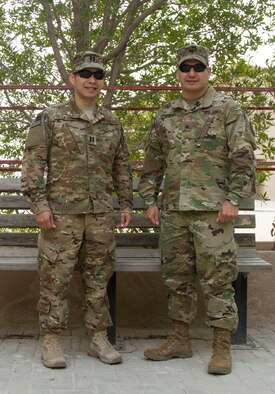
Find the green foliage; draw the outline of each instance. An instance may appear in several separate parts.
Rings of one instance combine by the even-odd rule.
[[[175,77],[176,53],[180,46],[195,42],[212,48],[211,63],[213,74],[211,82],[214,86],[269,87],[274,86],[274,63],[267,64],[266,68],[253,67],[244,59],[248,50],[256,50],[260,44],[275,42],[273,31],[275,6],[273,0],[203,0],[199,2],[192,0],[175,0],[171,2],[164,0],[50,0],[34,0],[27,2],[19,0],[0,0],[0,29],[2,33],[0,40],[1,59],[0,64],[0,84],[37,85],[56,85],[68,83],[67,76],[75,52],[88,48],[104,54],[107,65],[107,83],[114,85],[165,85],[178,86]],[[106,90],[101,98],[101,102],[114,110],[121,119],[131,147],[133,160],[141,158],[144,137],[150,128],[154,111],[133,111],[126,108],[140,107],[157,108],[177,95],[178,91],[121,90]],[[269,136],[268,128],[275,121],[271,111],[256,111],[248,107],[263,106],[274,107],[274,94],[263,92],[234,92],[234,97],[239,100],[253,121],[258,143],[264,159],[274,158],[274,139]],[[21,158],[29,123],[38,113],[30,109],[2,111],[0,126],[0,157],[11,158]],[[1,106],[38,106],[43,108],[56,102],[66,100],[70,94],[67,90],[0,90]]]

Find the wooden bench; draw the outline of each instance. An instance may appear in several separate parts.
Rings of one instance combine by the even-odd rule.
[[[38,232],[19,232],[18,229],[37,228],[34,215],[27,212],[29,205],[24,197],[20,193],[20,178],[0,178],[0,209],[2,210],[0,219],[0,270],[36,270],[37,242]],[[138,180],[134,179],[134,186],[135,195],[134,200],[134,214],[130,229],[125,231],[118,231],[116,235],[117,247],[117,258],[115,266],[115,272],[108,286],[111,314],[115,325],[109,331],[110,340],[114,343],[116,339],[115,309],[116,305],[116,272],[153,272],[161,269],[158,245],[158,228],[153,229],[151,224],[145,220],[143,215],[144,207],[143,200],[136,194]],[[257,255],[255,245],[255,225],[254,200],[250,198],[242,202],[240,213],[235,222],[235,228],[240,230],[235,231],[235,237],[239,247],[238,251],[237,264],[239,272],[238,278],[234,283],[239,314],[239,325],[237,331],[232,337],[232,344],[247,345],[247,274],[252,271],[263,270],[271,270],[272,266]],[[114,205],[116,212],[116,222],[118,223],[119,217],[117,200],[114,196]],[[243,229],[250,229],[252,233],[238,232]],[[16,211],[12,214],[4,212],[11,209]],[[17,229],[14,233],[11,229]]]

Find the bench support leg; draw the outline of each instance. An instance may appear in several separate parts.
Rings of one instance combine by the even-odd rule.
[[[116,273],[115,271],[109,281],[107,289],[108,296],[109,302],[109,309],[111,317],[113,322],[113,326],[107,328],[108,336],[108,338],[111,344],[114,345],[116,344]]]
[[[235,301],[237,305],[238,309],[239,323],[236,332],[232,336],[232,344],[241,345],[247,345],[247,273],[239,273],[237,278],[233,285],[235,292]]]

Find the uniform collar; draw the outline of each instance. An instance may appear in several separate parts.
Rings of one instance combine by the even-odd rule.
[[[196,104],[195,110],[202,108],[206,108],[211,106],[213,103],[216,92],[214,88],[209,86],[204,96],[197,100],[197,106]],[[189,105],[184,99],[182,96],[180,96],[172,102],[172,107],[175,108],[181,108],[187,111],[191,111]]]
[[[69,107],[71,112],[71,116],[74,118],[80,118],[87,121],[88,119],[86,115],[76,104],[74,96],[70,99],[69,103]],[[91,121],[93,124],[97,122],[103,118],[105,118],[103,111],[103,108],[97,104],[96,103],[94,110],[93,119],[92,117]]]

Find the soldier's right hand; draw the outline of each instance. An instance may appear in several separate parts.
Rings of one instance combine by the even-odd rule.
[[[55,224],[54,223],[53,216],[51,211],[46,211],[36,215],[36,221],[40,229],[47,230],[51,229],[56,228]]]
[[[145,219],[150,220],[152,224],[157,225],[159,225],[159,208],[157,206],[153,206],[148,208],[145,215]]]

